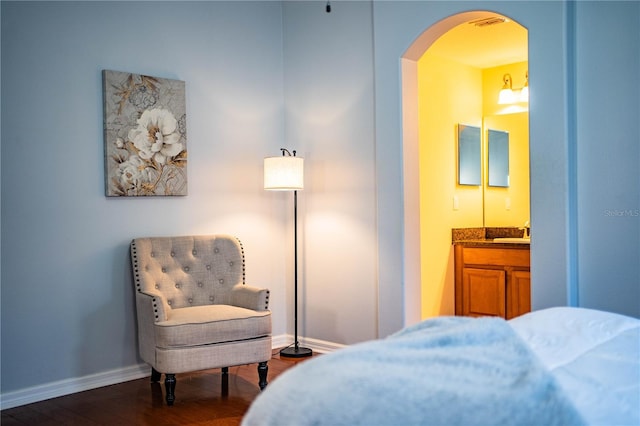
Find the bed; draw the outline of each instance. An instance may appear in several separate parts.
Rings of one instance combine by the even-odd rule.
[[[616,314],[580,308],[559,307],[537,311],[507,321],[497,318],[439,317],[406,328],[384,339],[361,343],[303,362],[279,376],[255,400],[242,421],[243,426],[268,425],[553,425],[640,425],[640,320]]]

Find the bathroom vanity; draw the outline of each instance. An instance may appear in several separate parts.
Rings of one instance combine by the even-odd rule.
[[[511,241],[506,242],[489,238],[454,240],[455,284],[455,315],[470,316],[497,316],[508,319],[530,312],[531,308],[530,273],[530,244],[515,238]]]

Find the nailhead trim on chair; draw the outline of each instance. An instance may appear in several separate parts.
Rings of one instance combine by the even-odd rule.
[[[236,236],[236,239],[240,247],[242,262],[242,283],[246,285],[246,280],[245,261],[245,257],[244,248],[242,243]],[[232,266],[232,262],[230,262],[230,266]]]
[[[139,272],[139,270],[137,252],[137,248],[134,240],[131,245],[132,260],[133,264],[135,279],[135,283],[137,291],[140,292],[141,290],[140,285],[141,287]],[[152,258],[153,257],[155,253],[151,253]],[[155,303],[155,298],[154,301]]]
[[[157,303],[156,298],[153,298],[152,300],[154,309],[155,317],[156,321],[157,320],[159,319],[158,314]]]

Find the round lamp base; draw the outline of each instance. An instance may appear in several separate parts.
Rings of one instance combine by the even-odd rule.
[[[303,347],[299,347],[291,346],[293,347],[288,347],[280,351],[280,356],[282,357],[299,358],[312,356],[312,350],[308,348]]]

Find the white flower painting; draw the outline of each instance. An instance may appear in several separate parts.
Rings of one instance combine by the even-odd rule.
[[[185,85],[183,81],[166,79],[115,71],[104,70],[103,75],[105,148],[106,195],[116,197],[145,196],[174,196],[187,195],[187,154]]]

